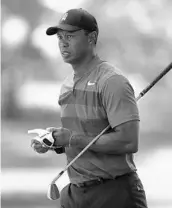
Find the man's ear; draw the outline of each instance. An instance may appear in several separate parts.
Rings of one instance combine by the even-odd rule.
[[[90,44],[93,43],[95,44],[97,40],[97,33],[98,32],[94,31],[90,33],[89,33],[88,37],[88,41]]]

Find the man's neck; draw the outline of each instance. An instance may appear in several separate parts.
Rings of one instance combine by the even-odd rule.
[[[87,55],[89,56],[87,56],[82,60],[79,62],[75,64],[71,64],[73,69],[76,76],[80,74],[82,74],[88,70],[89,68],[89,66],[92,61],[96,56],[96,54],[94,53],[90,54]]]

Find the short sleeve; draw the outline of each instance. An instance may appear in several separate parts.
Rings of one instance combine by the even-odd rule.
[[[132,87],[128,80],[122,75],[113,75],[105,81],[101,91],[101,95],[103,106],[105,110],[110,124],[112,128],[126,122],[133,120],[139,120],[139,114],[133,88]]]

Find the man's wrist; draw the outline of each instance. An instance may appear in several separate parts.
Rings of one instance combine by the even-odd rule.
[[[69,142],[68,146],[71,147],[73,143],[73,139],[74,135],[71,134],[70,139],[69,137]]]
[[[87,136],[80,135],[72,134],[69,140],[69,147],[74,146],[81,146],[79,145],[83,143],[83,139],[85,141],[84,137],[85,138]]]

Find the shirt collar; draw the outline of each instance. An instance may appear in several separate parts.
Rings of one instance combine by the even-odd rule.
[[[98,64],[102,62],[98,56],[97,54],[89,63],[84,71],[79,72],[76,74],[74,74],[74,79],[79,79],[89,74],[95,69]]]

